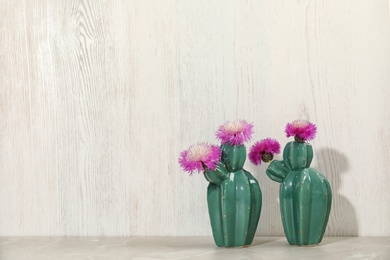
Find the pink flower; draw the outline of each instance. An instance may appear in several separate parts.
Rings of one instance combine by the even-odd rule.
[[[188,149],[181,152],[179,160],[179,163],[183,169],[191,174],[197,170],[199,174],[201,171],[211,170],[215,170],[219,162],[221,155],[220,149],[217,145],[213,145],[206,143],[199,143],[189,147]]]
[[[236,121],[231,121],[227,122],[219,127],[216,133],[216,136],[221,142],[223,144],[229,143],[231,145],[241,145],[245,142],[250,140],[253,133],[253,125],[249,123],[248,123],[244,120],[234,120]]]
[[[261,161],[268,162],[272,160],[274,154],[279,154],[280,152],[280,145],[277,140],[269,138],[267,138],[262,140],[255,143],[251,148],[249,155],[249,160],[255,165],[260,165]]]
[[[309,140],[313,140],[315,137],[317,129],[316,125],[311,123],[306,120],[300,119],[287,124],[285,130],[287,138],[288,137],[293,136],[295,137],[295,141],[300,142],[304,142]]]

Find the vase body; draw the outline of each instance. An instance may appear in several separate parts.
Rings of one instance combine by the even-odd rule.
[[[222,247],[233,247],[250,245],[254,238],[258,223],[261,211],[262,194],[257,180],[247,171],[242,168],[245,161],[246,155],[245,146],[231,146],[226,144],[221,147],[222,153],[222,160],[215,171],[209,171],[205,173],[205,177],[210,183],[208,187],[207,194],[208,207],[214,240],[217,246]]]
[[[309,167],[312,160],[313,152],[311,145],[307,143],[290,142],[286,146],[283,153],[283,161],[275,161],[270,164],[267,170],[267,175],[273,180],[281,182],[280,189],[280,207],[283,226],[287,241],[292,245],[315,245],[321,242],[327,225],[331,208],[332,194],[330,184],[324,175]]]

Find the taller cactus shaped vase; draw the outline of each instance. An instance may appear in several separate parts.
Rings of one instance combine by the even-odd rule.
[[[324,175],[310,167],[313,156],[313,150],[311,145],[298,135],[293,142],[289,142],[284,148],[282,161],[272,161],[266,171],[266,174],[273,180],[280,183],[280,207],[282,220],[285,234],[290,245],[315,245],[321,242],[327,225],[331,208],[332,198],[332,194],[330,184]]]
[[[243,169],[246,158],[246,149],[243,143],[249,140],[253,132],[253,125],[248,123],[244,120],[235,120],[237,121],[227,122],[219,127],[216,135],[222,144],[220,147],[206,143],[199,143],[182,152],[179,159],[179,162],[183,169],[191,174],[195,171],[203,172],[206,180],[210,182],[207,191],[207,196],[208,208],[214,241],[218,247],[236,247],[250,245],[254,238],[260,215],[262,203],[262,196],[259,184],[255,178],[247,171]]]
[[[258,223],[261,211],[262,194],[257,180],[247,171],[242,168],[246,158],[246,149],[244,145],[232,145],[227,143],[221,145],[222,159],[215,170],[209,170],[204,172],[205,178],[210,182],[207,192],[207,200],[210,219],[214,240],[217,246],[222,247],[234,247],[250,245],[254,238]]]

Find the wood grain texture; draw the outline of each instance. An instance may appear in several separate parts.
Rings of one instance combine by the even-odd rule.
[[[315,156],[312,166],[325,173],[333,188],[334,197],[327,236],[390,236],[390,166],[389,161],[390,139],[390,17],[389,0],[370,1],[221,1],[108,1],[76,0],[68,1],[22,0],[0,2],[0,235],[43,235],[88,236],[211,235],[206,202],[207,183],[201,175],[188,176],[180,168],[177,161],[180,151],[199,141],[215,142],[214,132],[225,120],[244,118],[254,123],[256,132],[248,147],[257,140],[271,136],[286,144],[283,131],[286,122],[302,117],[317,123],[319,136],[313,141]],[[264,166],[255,168],[247,162],[245,167],[259,180],[263,193],[263,208],[257,235],[283,235],[278,202],[278,184],[267,179]]]

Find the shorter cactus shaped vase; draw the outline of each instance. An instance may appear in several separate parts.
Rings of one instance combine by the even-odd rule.
[[[280,183],[280,207],[282,220],[285,234],[289,244],[294,245],[315,245],[321,242],[327,225],[331,208],[332,194],[330,184],[324,175],[309,167],[313,157],[313,151],[312,147],[309,143],[292,141],[288,143],[284,148],[282,161],[272,161],[266,171],[266,173],[271,179]]]
[[[204,177],[211,183],[208,185],[207,196],[208,207],[214,240],[217,246],[222,247],[234,247],[250,245],[254,238],[260,216],[262,203],[262,196],[259,184],[255,178],[247,171],[242,168],[246,158],[246,149],[244,145],[237,145],[221,144],[222,158],[215,170],[209,170],[204,172]]]

